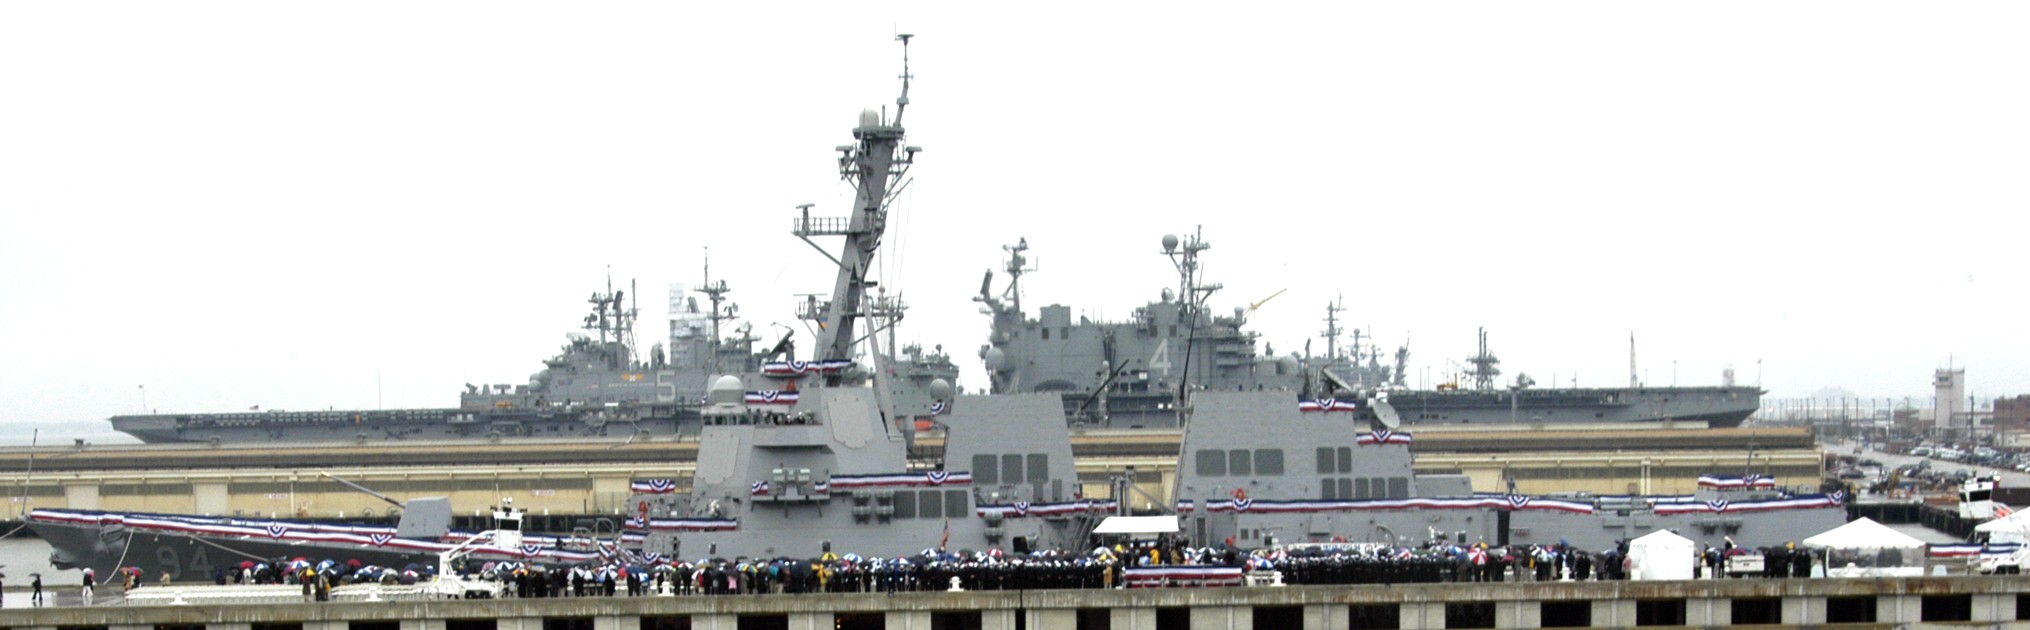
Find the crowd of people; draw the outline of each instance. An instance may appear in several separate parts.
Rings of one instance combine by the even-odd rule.
[[[1145,568],[1240,568],[1244,573],[1275,572],[1282,584],[1315,585],[1586,580],[1625,580],[1630,576],[1626,544],[1595,553],[1564,545],[1431,545],[1404,548],[1370,544],[1322,544],[1243,550],[1230,544],[1193,549],[1174,539],[1096,547],[1088,551],[1048,550],[1017,554],[930,549],[897,558],[826,553],[814,558],[664,560],[624,553],[608,562],[566,567],[517,562],[458,563],[455,570],[463,577],[491,581],[502,597],[539,598],[553,597],[837,593],[888,593],[917,591],[1109,588],[1128,584],[1127,576]],[[294,558],[219,568],[212,580],[218,584],[301,584],[306,601],[328,600],[332,588],[352,583],[409,584],[434,579],[435,567],[412,564],[398,569],[344,561]],[[1812,556],[1791,546],[1760,549],[1766,560],[1762,577],[1808,576]],[[1720,575],[1727,555],[1745,552],[1729,545],[1723,550],[1708,548],[1699,553],[1700,577]],[[128,588],[139,587],[137,573],[122,576]]]

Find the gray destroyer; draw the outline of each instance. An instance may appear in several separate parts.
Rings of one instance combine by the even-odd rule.
[[[1186,390],[1227,391],[1284,388],[1323,398],[1342,392],[1385,389],[1406,423],[1413,426],[1679,422],[1717,427],[1737,427],[1759,407],[1760,388],[1726,384],[1710,387],[1540,388],[1526,375],[1517,375],[1512,386],[1498,387],[1499,359],[1488,351],[1483,330],[1479,355],[1468,358],[1471,386],[1419,390],[1406,387],[1407,346],[1397,348],[1386,364],[1378,347],[1363,344],[1361,331],[1341,328],[1337,305],[1327,307],[1324,356],[1294,353],[1282,356],[1256,346],[1261,335],[1246,328],[1249,315],[1267,299],[1224,315],[1208,307],[1208,298],[1222,286],[1203,281],[1199,258],[1211,246],[1197,235],[1163,237],[1163,252],[1179,273],[1178,285],[1119,322],[1073,318],[1071,306],[1048,304],[1029,316],[1022,306],[1021,279],[1030,271],[1027,239],[1007,247],[1006,286],[996,294],[990,270],[975,299],[992,319],[989,340],[979,350],[994,393],[1050,392],[1061,396],[1073,423],[1126,428],[1179,425],[1179,404]],[[1352,333],[1348,352],[1339,352],[1341,337]]]
[[[697,466],[687,489],[676,479],[637,480],[622,545],[638,554],[671,557],[811,557],[831,552],[900,557],[928,548],[1072,547],[1083,541],[1092,524],[1115,504],[1079,498],[1068,432],[1057,397],[1041,395],[956,398],[950,381],[887,383],[899,371],[878,361],[871,369],[841,361],[819,361],[800,370],[766,369],[759,375],[716,377],[703,411]],[[844,246],[825,255],[838,269],[829,301],[809,300],[804,313],[819,323],[817,349],[827,356],[848,357],[857,343],[879,346],[880,331],[869,329],[891,305],[870,295],[866,275],[884,234],[889,203],[902,185],[919,149],[902,145],[909,76],[905,55],[903,91],[892,119],[874,110],[862,113],[853,144],[840,147],[840,175],[856,189],[852,209],[846,218],[811,217],[807,207],[793,225],[798,238],[843,236]],[[948,435],[942,458],[912,459],[917,418],[932,418]],[[885,357],[875,346],[865,356]]]

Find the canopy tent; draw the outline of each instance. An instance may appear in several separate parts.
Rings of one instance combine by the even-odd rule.
[[[1666,530],[1660,530],[1630,541],[1628,547],[1628,560],[1630,567],[1630,578],[1634,580],[1693,580],[1695,564],[1698,560],[1696,545],[1693,541]]]
[[[1890,577],[1923,575],[1927,543],[1864,517],[1823,533],[1804,539],[1802,545],[1822,551],[1828,576],[1836,577]]]
[[[1977,525],[1974,531],[1986,534],[1985,540],[1995,543],[2021,543],[2030,542],[2030,510],[2018,512]]]
[[[1096,534],[1124,534],[1133,536],[1142,535],[1171,534],[1180,531],[1177,517],[1169,515],[1163,516],[1116,516],[1108,517],[1092,532]]]

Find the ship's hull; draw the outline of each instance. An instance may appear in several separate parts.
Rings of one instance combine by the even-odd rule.
[[[259,538],[169,534],[95,525],[78,525],[32,522],[27,525],[51,546],[51,564],[59,569],[90,568],[102,577],[110,576],[120,567],[139,567],[150,580],[167,572],[176,581],[211,581],[215,571],[238,568],[241,562],[273,563],[278,559],[306,558],[315,563],[328,558],[342,563],[354,559],[363,565],[401,568],[413,564],[434,568],[439,558],[435,552],[412,552],[358,545],[332,545]]]
[[[1686,387],[1678,388],[1582,388],[1522,390],[1519,395],[1506,391],[1453,391],[1401,390],[1389,392],[1389,400],[1407,427],[1439,425],[1482,426],[1603,423],[1632,424],[1671,422],[1715,428],[1736,428],[1758,409],[1761,390],[1751,387]],[[1070,417],[1093,417],[1092,413],[1078,414],[1082,407],[1088,410],[1103,402],[1107,411],[1104,426],[1114,428],[1179,427],[1175,394],[1143,392],[1114,393],[1102,398],[1086,393],[1063,392],[1063,400]]]
[[[408,524],[394,527],[290,520],[252,520],[183,515],[62,510],[35,510],[27,515],[26,525],[51,546],[50,563],[58,569],[91,569],[106,577],[122,567],[139,567],[149,577],[165,574],[178,581],[209,581],[217,570],[239,568],[243,562],[271,564],[302,558],[314,564],[326,560],[401,569],[412,564],[435,568],[440,555],[455,549],[475,562],[504,560],[558,565],[579,563],[599,559],[595,540],[521,535],[518,547],[489,546],[486,540],[467,542],[473,535],[444,530],[407,537],[398,535]],[[412,501],[411,507],[419,513],[436,511]]]
[[[407,409],[397,410],[306,412],[256,412],[213,414],[161,414],[116,416],[110,419],[114,428],[148,443],[371,442],[410,440],[482,439],[533,437],[625,437],[638,434],[648,437],[672,436],[687,427],[695,434],[697,423],[695,411],[673,409],[642,419],[615,420],[565,414],[474,412],[457,409]]]

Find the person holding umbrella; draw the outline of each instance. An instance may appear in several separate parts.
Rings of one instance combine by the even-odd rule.
[[[95,570],[88,568],[83,571],[81,596],[83,605],[92,605],[93,601],[93,590],[95,578]]]
[[[32,581],[32,606],[40,608],[43,603],[43,592],[42,577],[40,573],[31,573]]]

